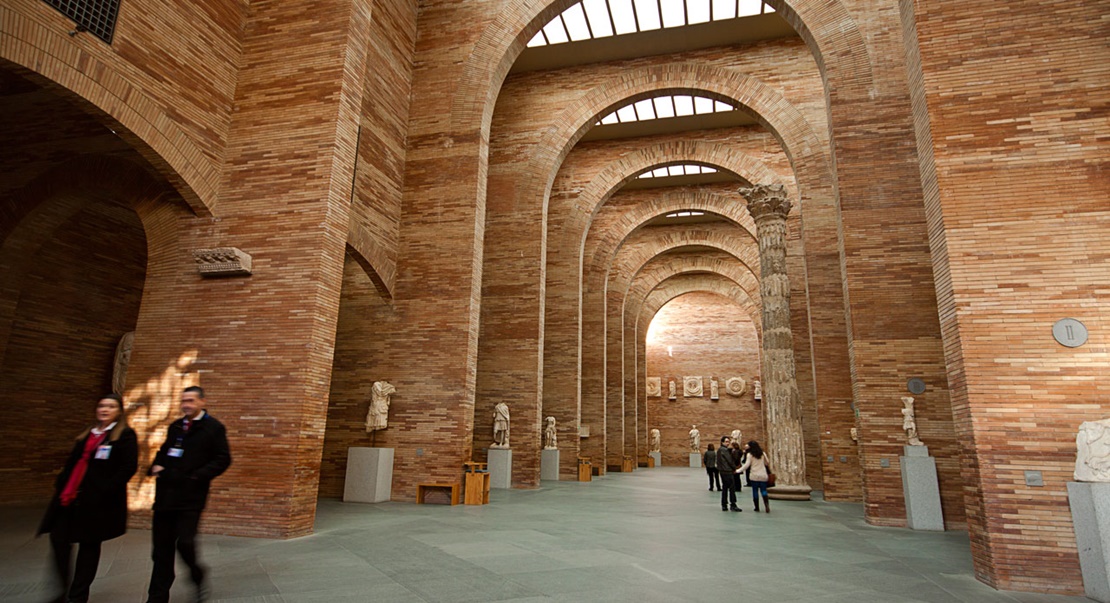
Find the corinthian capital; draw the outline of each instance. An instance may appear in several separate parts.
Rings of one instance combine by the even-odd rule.
[[[749,212],[755,220],[759,220],[768,217],[776,217],[785,219],[792,206],[783,184],[770,184],[764,185],[758,184],[752,187],[739,189],[740,194],[746,199]]]

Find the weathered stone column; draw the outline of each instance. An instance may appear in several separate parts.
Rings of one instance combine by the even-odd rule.
[[[743,188],[739,191],[747,201],[748,210],[756,222],[760,256],[763,333],[761,362],[763,399],[767,436],[766,447],[778,485],[769,492],[771,499],[809,500],[811,490],[806,481],[801,402],[797,387],[792,333],[790,323],[790,289],[786,266],[786,218],[792,206],[781,183]]]

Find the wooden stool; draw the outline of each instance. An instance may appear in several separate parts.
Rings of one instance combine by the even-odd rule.
[[[490,476],[486,468],[487,463],[467,462],[464,465],[464,476],[465,480],[464,495],[464,504],[469,505],[489,504],[490,484]]]
[[[436,490],[440,489],[449,490],[451,505],[457,505],[459,502],[459,484],[455,483],[422,483],[417,486],[416,504],[424,504],[426,495],[429,490]]]
[[[592,481],[592,465],[588,457],[578,457],[578,481],[583,482],[588,482]]]

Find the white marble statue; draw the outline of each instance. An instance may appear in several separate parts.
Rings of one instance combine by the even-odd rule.
[[[909,396],[905,396],[900,398],[904,406],[902,410],[903,420],[903,428],[906,432],[907,438],[907,444],[911,446],[924,446],[923,442],[918,438],[914,405],[914,398]]]
[[[134,336],[134,331],[123,334],[119,342],[116,349],[113,372],[112,383],[112,392],[120,395],[124,395],[124,390],[127,372],[129,365],[132,351]]]
[[[509,408],[505,402],[496,404],[494,411],[493,440],[492,448],[509,448],[510,415]]]
[[[650,437],[649,446],[651,452],[660,452],[660,433],[659,429],[651,429],[650,433]]]
[[[739,442],[743,445],[744,443],[742,440],[742,431],[739,429],[735,429],[731,431],[730,437],[732,441]]]
[[[762,391],[761,384],[760,380],[756,379],[757,380],[753,380],[753,384],[754,400],[758,401],[762,401]]]
[[[676,384],[674,380],[669,380],[669,393],[668,400],[676,400],[677,394],[677,389]]]
[[[694,424],[689,433],[689,438],[690,448],[691,452],[700,453],[700,432]]]
[[[544,437],[544,449],[557,449],[557,439],[556,420],[552,415],[545,418]]]
[[[719,400],[719,383],[717,379],[711,376],[710,381],[710,400]]]
[[[858,430],[856,427],[852,427],[851,429],[850,427],[850,436],[853,441],[854,442],[858,442]]]
[[[1077,456],[1074,473],[1074,480],[1085,482],[1110,482],[1110,418],[1097,421],[1090,421],[1081,423],[1076,439],[1077,449]]]
[[[383,381],[377,381],[372,385],[370,406],[366,420],[366,431],[369,432],[385,429],[388,423],[388,414],[390,403],[390,397],[396,390],[390,383]]]
[[[661,377],[648,377],[646,380],[646,397],[661,397]]]

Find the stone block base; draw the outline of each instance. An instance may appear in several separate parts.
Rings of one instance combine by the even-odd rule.
[[[511,488],[512,472],[512,453],[511,449],[503,448],[488,448],[488,469],[490,476],[490,488],[498,488],[507,489]]]
[[[348,457],[343,502],[373,503],[390,501],[394,459],[394,448],[350,447],[348,451]]]
[[[689,455],[689,466],[692,468],[701,468],[702,464],[702,457],[700,453],[692,452]]]
[[[654,466],[649,461],[649,467],[662,467],[661,458],[661,452],[649,452],[649,458],[654,460]]]
[[[1086,597],[1102,603],[1110,603],[1110,483],[1068,482],[1067,487],[1085,592]]]
[[[543,449],[541,455],[541,481],[559,481],[560,477],[559,473],[560,451],[557,449]]]
[[[919,530],[944,531],[944,524],[935,459],[928,455],[928,448],[924,446],[904,446],[904,456],[900,457],[902,481],[908,528]]]

